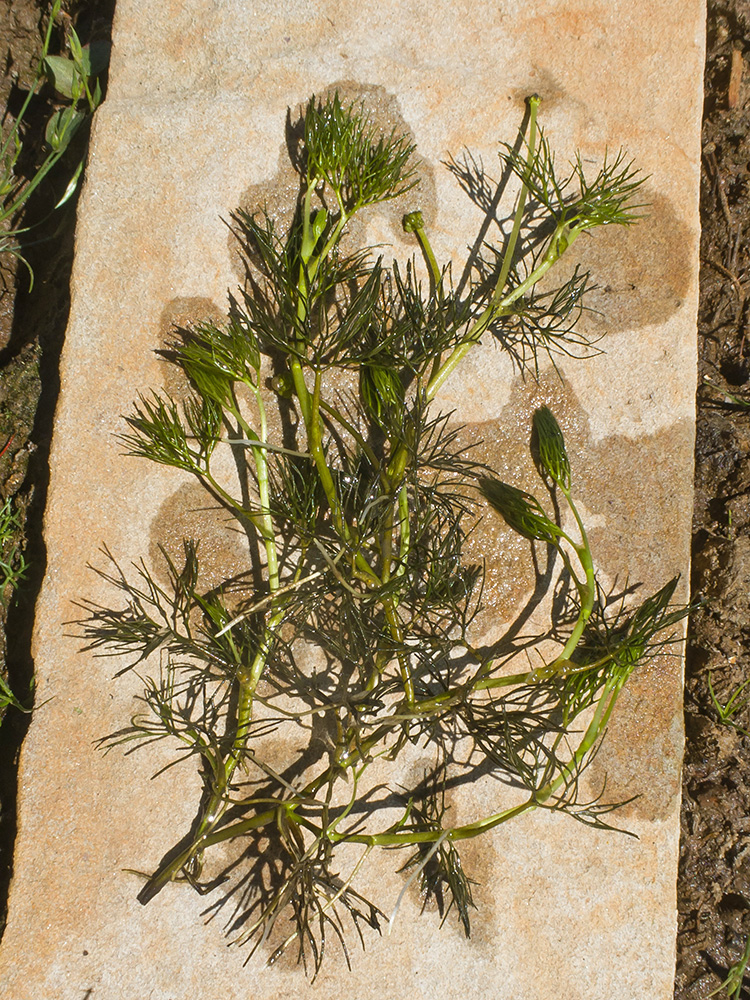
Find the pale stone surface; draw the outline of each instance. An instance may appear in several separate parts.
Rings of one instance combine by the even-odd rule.
[[[467,147],[497,177],[496,142],[515,138],[526,93],[541,93],[543,123],[561,160],[579,147],[587,159],[624,145],[649,177],[650,219],[634,230],[598,234],[582,250],[599,286],[589,324],[606,334],[605,354],[585,363],[563,363],[564,386],[551,371],[524,385],[492,346],[479,350],[447,386],[442,401],[483,437],[502,477],[531,484],[526,444],[531,411],[545,401],[558,413],[570,445],[603,581],[641,581],[652,590],[688,565],[691,506],[699,155],[704,10],[702,0],[453,1],[356,3],[261,0],[118,0],[109,97],[97,115],[79,223],[71,316],[63,361],[46,528],[49,561],[34,641],[40,703],[22,756],[20,826],[8,925],[0,959],[1,992],[6,999],[193,1000],[350,995],[360,1000],[405,997],[522,1000],[665,1000],[672,995],[681,741],[680,669],[677,660],[653,662],[640,671],[624,694],[598,762],[614,798],[640,795],[621,818],[640,840],[588,830],[561,816],[530,815],[471,847],[469,868],[482,880],[471,942],[407,897],[391,938],[370,938],[349,975],[334,947],[327,967],[312,987],[292,965],[263,969],[263,956],[226,948],[221,916],[204,927],[202,914],[211,900],[174,885],[144,909],[135,900],[139,882],[125,868],[152,869],[193,820],[199,784],[189,764],[149,783],[149,778],[168,758],[163,751],[101,757],[92,742],[127,723],[138,688],[135,678],[112,682],[113,662],[82,654],[65,626],[80,596],[112,598],[85,568],[104,541],[124,566],[153,549],[163,514],[190,505],[182,476],[122,458],[115,434],[137,391],[161,384],[164,369],[152,352],[175,317],[197,318],[221,308],[236,280],[224,222],[235,207],[283,187],[283,130],[287,109],[337,83],[396,109],[414,136],[428,174],[424,206],[441,256],[460,254],[481,220],[441,161]],[[372,873],[387,908],[402,885],[386,859]],[[373,234],[392,242],[399,238],[388,214],[373,219]],[[524,597],[524,583],[498,596],[498,614]],[[513,548],[496,569],[498,587],[513,568]],[[476,789],[477,808],[492,788]]]

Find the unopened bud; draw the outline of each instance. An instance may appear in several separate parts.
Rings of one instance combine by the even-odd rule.
[[[424,228],[424,221],[421,211],[417,210],[412,212],[405,214],[402,221],[402,225],[405,232],[413,233]]]
[[[565,491],[569,490],[571,477],[569,461],[565,446],[563,435],[558,423],[551,411],[545,406],[535,411],[533,419],[534,441],[537,467],[540,475],[547,476]]]

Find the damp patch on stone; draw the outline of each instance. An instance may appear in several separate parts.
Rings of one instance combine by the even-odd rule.
[[[164,501],[152,521],[149,530],[149,562],[152,573],[164,585],[170,584],[166,555],[180,570],[184,562],[184,540],[199,541],[197,552],[200,564],[199,587],[209,591],[228,580],[249,578],[252,569],[247,552],[247,538],[241,531],[235,519],[212,499],[206,489],[197,482],[187,482]]]

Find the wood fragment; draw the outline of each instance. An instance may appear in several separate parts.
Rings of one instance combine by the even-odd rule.
[[[732,52],[732,56],[730,76],[728,91],[728,105],[729,109],[735,109],[739,106],[740,100],[740,90],[744,68],[744,62],[742,50],[738,48],[734,48]]]
[[[743,228],[744,227],[741,221],[736,224],[736,230],[733,247],[731,253],[728,267],[731,272],[736,272],[737,268],[739,251],[740,247]]]
[[[729,228],[734,230],[735,226],[733,217],[730,209],[726,192],[726,184],[725,179],[721,171],[715,151],[716,147],[713,143],[708,143],[704,149],[707,160],[711,166],[714,177],[714,181],[722,209]]]
[[[722,264],[709,258],[704,258],[705,262],[711,266],[730,280],[738,296],[738,301],[735,313],[734,325],[738,332],[742,324],[747,297],[743,285],[737,276]],[[745,341],[747,330],[747,322],[745,322],[740,347],[740,359],[742,359],[744,354]],[[714,315],[716,317],[718,310]]]

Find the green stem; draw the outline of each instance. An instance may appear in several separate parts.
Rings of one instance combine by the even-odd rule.
[[[430,296],[434,295],[437,289],[441,287],[442,277],[435,255],[424,227],[423,219],[421,211],[416,211],[406,215],[403,222],[404,228],[407,232],[412,232],[416,237],[428,270],[430,285]]]
[[[528,194],[528,186],[524,180],[519,197],[513,227],[494,292],[489,305],[468,331],[462,342],[457,345],[446,360],[431,378],[425,391],[426,400],[431,401],[445,382],[472,348],[478,342],[491,323],[505,313],[513,303],[533,288],[574,242],[583,230],[579,227],[563,220],[558,223],[542,259],[526,278],[507,294],[502,294],[511,266],[522,221],[522,216]],[[527,174],[531,170],[536,140],[536,110],[539,98],[531,98],[530,135],[527,154]]]
[[[592,718],[581,742],[569,761],[563,766],[555,779],[549,782],[525,801],[515,806],[492,814],[477,821],[449,829],[387,831],[377,834],[337,834],[319,827],[295,811],[303,805],[304,798],[313,795],[333,774],[331,767],[301,793],[300,802],[292,807],[299,822],[318,836],[327,836],[334,843],[341,841],[364,844],[371,847],[395,847],[434,842],[442,837],[451,841],[472,839],[512,819],[545,805],[563,785],[574,779],[585,758],[607,726],[621,689],[620,679],[613,677],[607,681]],[[276,811],[268,811],[250,819],[241,821],[203,838],[202,847],[232,839],[272,822]],[[356,754],[360,759],[369,752],[372,745],[369,739]]]
[[[513,262],[529,191],[528,182],[534,160],[537,134],[537,116],[539,105],[541,100],[536,94],[528,99],[529,109],[529,137],[527,147],[528,153],[526,161],[526,168],[517,202],[512,230],[505,250],[500,272],[492,299],[493,305],[499,302]]]
[[[584,759],[606,728],[619,694],[620,686],[618,678],[611,678],[606,683],[593,717],[581,742],[568,763],[563,766],[555,779],[544,786],[523,803],[491,815],[473,823],[455,827],[449,830],[409,831],[369,835],[365,834],[343,834],[333,840],[344,839],[349,842],[386,847],[433,842],[448,833],[446,839],[456,841],[474,838],[516,817],[546,804],[562,786],[574,779]]]
[[[398,501],[399,519],[398,523],[399,539],[399,562],[396,571],[396,576],[402,576],[405,572],[410,550],[411,538],[411,531],[409,515],[409,511],[408,490],[406,484],[402,484],[398,494]]]
[[[381,468],[381,464],[372,448],[353,424],[343,415],[339,409],[320,398],[319,403],[320,409],[332,417],[352,436],[367,458],[374,471],[379,472],[385,489],[388,490],[388,480]]]
[[[390,580],[391,576],[393,553],[394,506],[394,499],[389,499],[388,507],[380,534],[381,580],[385,585]]]
[[[303,230],[300,252],[302,266],[300,270],[299,287],[300,291],[308,288],[306,270],[309,262],[314,252],[315,245],[317,241],[313,234],[311,201],[314,188],[313,184],[308,183],[303,200],[302,208]]]
[[[536,285],[547,272],[573,243],[580,233],[579,229],[570,229],[564,222],[557,227],[541,262],[532,271],[527,278],[506,295],[491,303],[470,329],[461,343],[457,345],[435,375],[431,378],[424,395],[429,402],[433,399],[441,387],[470,351],[480,340],[483,334],[494,320],[498,318],[519,298]]]
[[[581,543],[573,546],[585,575],[585,582],[581,583],[574,577],[578,591],[581,607],[578,620],[574,629],[556,662],[568,661],[577,646],[593,610],[596,592],[596,585],[595,574],[592,556],[584,523],[568,490],[562,489],[576,522],[581,536]]]
[[[343,204],[339,201],[340,211],[340,215],[338,220],[332,231],[330,236],[317,258],[312,262],[314,265],[313,275],[317,273],[317,269],[320,263],[332,250],[337,244],[343,230],[349,218],[343,208]]]
[[[50,12],[48,24],[46,30],[39,62],[36,69],[34,81],[26,97],[16,118],[16,122],[0,148],[0,160],[4,160],[11,143],[18,131],[18,124],[23,118],[37,90],[37,86],[43,75],[42,65],[48,54],[55,19],[60,10],[62,0],[55,0]]]
[[[381,601],[392,638],[398,649],[397,657],[401,674],[405,697],[408,708],[412,709],[414,705],[414,687],[407,655],[403,649],[403,631],[392,601],[390,599]]]
[[[303,230],[300,265],[297,281],[297,321],[301,325],[306,321],[308,310],[309,281],[308,266],[315,245],[312,234],[311,201],[313,187],[309,183],[303,201]],[[289,356],[289,366],[296,395],[299,401],[303,421],[307,427],[310,420],[310,398],[303,371],[300,357],[293,353]],[[296,337],[296,346],[301,354],[305,354],[305,343],[302,337]]]
[[[260,434],[256,433],[243,418],[233,391],[233,401],[228,408],[244,432],[250,444],[250,450],[254,461],[260,506],[260,514],[256,516],[260,525],[259,532],[263,540],[267,562],[269,590],[273,593],[279,588],[280,580],[277,550],[273,520],[270,511],[270,490],[269,486],[267,452],[264,446],[267,440],[267,418],[262,396],[257,386],[247,382],[255,396],[259,414]],[[259,447],[252,446],[254,441],[258,441]]]
[[[199,858],[209,843],[208,839],[221,820],[230,804],[227,793],[235,771],[246,755],[248,739],[252,721],[254,694],[267,661],[276,632],[284,617],[284,612],[281,608],[271,616],[265,628],[263,638],[248,671],[238,671],[238,696],[236,732],[229,753],[223,763],[223,773],[219,776],[203,810],[196,834],[190,844],[175,858],[161,867],[148,881],[139,896],[141,902],[146,903],[171,881],[194,859]],[[275,815],[275,811],[267,815]],[[264,825],[262,821],[256,825]]]
[[[321,378],[320,371],[316,369],[314,386],[309,421],[306,425],[309,449],[315,463],[320,481],[328,501],[335,529],[343,541],[350,541],[351,533],[343,515],[338,495],[331,471],[327,463],[324,449],[322,443],[322,424],[320,416],[320,404]]]

